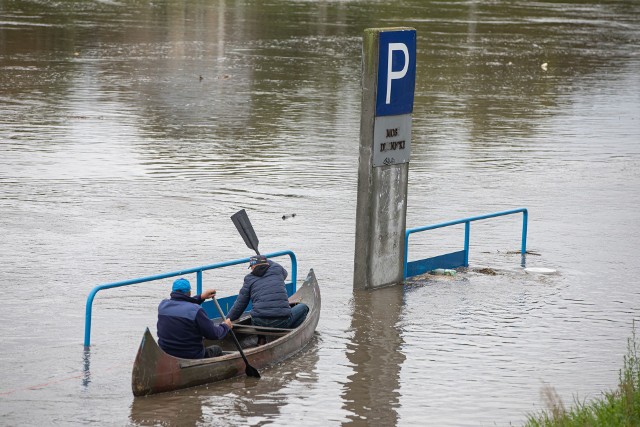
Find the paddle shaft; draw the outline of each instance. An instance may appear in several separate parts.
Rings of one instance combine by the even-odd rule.
[[[246,369],[245,372],[247,376],[251,376],[255,377],[260,378],[260,375],[258,371],[250,365],[235,334],[231,328],[229,331],[234,341],[236,346],[246,365]],[[220,306],[215,297],[211,297],[222,319],[227,320]]]

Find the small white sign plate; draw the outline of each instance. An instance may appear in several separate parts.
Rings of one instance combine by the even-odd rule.
[[[405,163],[409,162],[411,145],[411,114],[404,114],[392,116],[379,116],[375,117],[373,145],[373,167]]]

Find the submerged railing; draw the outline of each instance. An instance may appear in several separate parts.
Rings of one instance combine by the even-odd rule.
[[[486,219],[519,213],[523,213],[523,220],[521,246],[521,253],[524,258],[526,251],[526,244],[528,217],[528,212],[526,208],[520,208],[511,210],[470,217],[406,230],[405,243],[404,278],[415,276],[439,268],[455,268],[463,266],[468,268],[469,262],[469,254],[470,226],[471,222]],[[409,256],[409,235],[416,233],[465,223],[465,237],[463,250],[430,258],[408,262]]]
[[[183,275],[196,273],[196,295],[202,293],[202,274],[204,271],[231,266],[249,262],[249,257],[235,260],[197,267],[134,279],[104,284],[96,286],[88,295],[86,305],[84,346],[89,348],[90,344],[92,309],[93,301],[97,293],[102,290],[132,285],[147,282],[160,280]],[[264,255],[270,258],[289,255],[291,260],[291,281],[285,284],[287,293],[290,297],[296,291],[297,271],[297,260],[295,254],[291,251],[287,250]],[[237,295],[217,299],[225,314],[226,314],[237,298]],[[212,301],[206,301],[202,305],[210,318],[219,316]],[[251,306],[250,304],[247,310],[250,310]]]

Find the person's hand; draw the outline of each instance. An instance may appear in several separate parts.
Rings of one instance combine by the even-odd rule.
[[[227,318],[228,319],[225,319],[224,323],[230,328],[228,329],[233,329],[233,324],[231,320]]]
[[[203,291],[201,295],[201,298],[204,300],[214,297],[216,294],[216,290],[212,289],[208,289],[204,291]]]

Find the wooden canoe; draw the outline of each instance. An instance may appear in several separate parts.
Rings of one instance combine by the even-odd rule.
[[[132,372],[132,388],[134,396],[140,396],[170,391],[213,382],[245,374],[245,364],[230,335],[219,341],[206,341],[205,346],[216,344],[223,348],[224,354],[218,358],[198,359],[185,359],[174,357],[166,353],[160,348],[147,327],[137,353]],[[304,322],[297,329],[258,328],[251,326],[250,318],[247,314],[238,320],[239,325],[233,327],[251,366],[258,369],[283,361],[302,349],[307,345],[313,336],[318,322],[321,308],[320,290],[313,270],[310,271],[303,284],[288,300],[292,304],[303,302],[309,306],[309,312]],[[257,332],[267,336],[267,343],[257,347]]]

